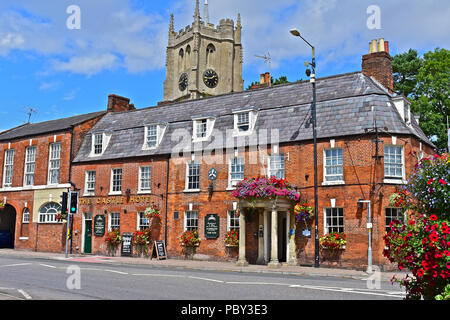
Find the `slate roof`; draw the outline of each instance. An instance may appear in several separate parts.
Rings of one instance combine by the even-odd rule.
[[[313,139],[311,118],[312,90],[309,80],[295,83],[235,93],[226,94],[214,97],[187,101],[125,112],[106,114],[91,130],[87,135],[74,162],[83,162],[155,155],[171,154],[175,151],[182,153],[186,145],[179,142],[184,141],[193,151],[192,136],[193,118],[212,116],[216,117],[214,129],[220,131],[225,141],[227,130],[232,130],[234,122],[233,110],[249,107],[257,107],[259,111],[255,129],[256,134],[264,130],[279,129],[279,144]],[[412,126],[406,125],[392,102],[392,96],[384,88],[371,78],[364,75],[360,72],[356,72],[324,78],[317,80],[317,130],[318,138],[331,138],[363,134],[365,129],[373,127],[373,119],[372,106],[374,106],[378,128],[387,127],[390,134],[405,134],[414,135],[426,143],[432,145],[414,121]],[[160,145],[156,150],[141,150],[144,143],[144,125],[161,122],[169,124]],[[89,157],[91,150],[91,137],[94,132],[112,131],[111,139],[104,153],[97,157]],[[214,149],[223,146],[219,138],[196,145],[203,150]],[[245,142],[247,146],[252,142],[251,138],[247,137]],[[270,144],[270,136],[266,143]]]
[[[63,131],[71,128],[71,127],[89,120],[106,113],[106,111],[99,111],[101,112],[96,112],[60,119],[43,122],[35,123],[28,123],[5,131],[0,133],[0,141],[6,141],[21,138],[27,137],[34,136],[47,133]]]

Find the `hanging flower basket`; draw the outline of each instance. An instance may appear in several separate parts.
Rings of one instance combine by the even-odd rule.
[[[297,204],[294,208],[295,217],[297,222],[304,221],[306,222],[314,217],[314,210],[310,203],[304,202],[300,203],[297,203]]]
[[[300,193],[297,192],[293,186],[286,181],[286,179],[278,179],[274,177],[269,178],[261,177],[257,178],[245,179],[236,185],[236,189],[231,192],[232,196],[241,200],[249,201],[247,202],[254,207],[257,202],[261,200],[275,200],[279,198],[285,198],[294,202],[300,201]]]
[[[145,217],[150,219],[153,218],[160,218],[161,214],[160,208],[156,204],[152,203],[152,205],[146,209],[144,213]]]
[[[345,247],[347,242],[345,233],[330,233],[319,239],[320,245],[322,249],[337,250],[345,249]]]
[[[181,244],[186,247],[192,247],[197,246],[200,244],[201,240],[199,239],[197,230],[193,230],[195,231],[186,231],[181,235],[180,240]]]
[[[408,193],[406,190],[402,190],[392,194],[389,199],[389,205],[393,207],[400,208],[407,206],[408,202]]]
[[[231,247],[235,247],[239,246],[239,231],[234,229],[230,231],[228,231],[225,235],[225,240],[224,238],[225,245]]]

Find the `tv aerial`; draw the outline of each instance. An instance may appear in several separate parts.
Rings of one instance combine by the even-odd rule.
[[[267,63],[269,66],[269,72],[271,76],[271,62],[272,58],[271,60],[270,52],[269,52],[263,56],[259,55],[255,55],[255,57],[259,58],[264,59],[265,63]],[[269,78],[269,86],[271,86],[271,82]]]

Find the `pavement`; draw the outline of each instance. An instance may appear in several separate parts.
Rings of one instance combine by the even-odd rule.
[[[365,280],[375,274],[362,271],[346,269],[318,267],[294,266],[283,265],[279,268],[269,268],[265,265],[259,265],[237,266],[235,262],[217,261],[189,260],[171,258],[163,260],[134,257],[125,257],[119,256],[113,257],[92,255],[70,254],[66,258],[65,254],[27,251],[8,249],[0,249],[0,257],[12,257],[30,259],[44,259],[74,262],[97,263],[119,265],[145,265],[151,268],[163,268],[182,269],[197,270],[220,271],[250,273],[283,274],[288,275],[303,276],[334,277]],[[381,281],[390,281],[394,275],[401,280],[407,273],[397,272],[380,272],[377,275]]]

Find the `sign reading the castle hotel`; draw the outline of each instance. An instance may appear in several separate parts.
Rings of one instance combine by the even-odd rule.
[[[128,198],[126,197],[117,196],[119,197],[110,197],[88,198],[80,198],[79,202],[81,206],[82,205],[94,205],[92,204],[101,205],[117,205],[126,203],[135,204],[146,204],[151,203],[151,197],[149,196],[132,196]]]

